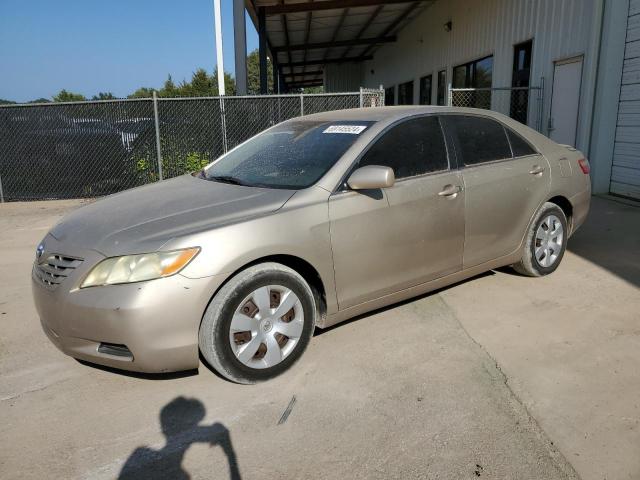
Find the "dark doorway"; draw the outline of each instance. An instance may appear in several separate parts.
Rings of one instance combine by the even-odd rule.
[[[514,46],[514,52],[512,78],[512,87],[522,88],[518,90],[512,90],[511,95],[510,112],[510,116],[514,119],[524,124],[527,124],[528,113],[529,93],[531,64],[532,50],[532,39]]]
[[[385,89],[385,105],[387,106],[391,106],[395,105],[395,86],[392,86]]]
[[[419,103],[422,105],[431,105],[432,101],[431,102],[432,94],[432,75],[427,75],[420,78]]]
[[[446,104],[446,70],[442,70],[438,72],[437,81],[438,79],[437,88],[437,104],[442,106]]]
[[[413,81],[406,82],[398,85],[398,105],[409,105],[413,104],[413,97],[414,95],[413,90],[413,86],[414,82]]]

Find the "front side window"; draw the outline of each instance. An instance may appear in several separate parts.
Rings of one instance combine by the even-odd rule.
[[[290,121],[275,127],[251,139],[223,156],[200,172],[200,177],[209,180],[242,185],[269,188],[298,189],[307,188],[315,183],[335,164],[346,151],[374,121],[341,121],[333,122],[321,121]]]
[[[396,179],[400,179],[448,169],[448,161],[446,147],[438,116],[425,116],[405,121],[392,127],[379,138],[364,155],[359,162],[358,166],[378,165],[391,167],[394,171]]]
[[[450,120],[457,134],[463,160],[465,166],[471,166],[492,161],[510,158],[512,157],[511,149],[504,129],[502,125],[496,121],[485,117],[473,116],[451,115]]]
[[[413,104],[413,81],[409,81],[398,85],[398,105],[409,105]]]

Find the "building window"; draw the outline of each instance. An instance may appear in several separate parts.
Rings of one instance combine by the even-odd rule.
[[[409,105],[413,104],[413,87],[414,81],[410,81],[398,85],[398,105]]]
[[[437,104],[442,106],[446,104],[446,70],[442,70],[438,72],[437,98]]]
[[[385,89],[385,104],[386,106],[390,106],[395,104],[395,86],[392,86]]]
[[[514,119],[527,125],[529,91],[532,50],[532,40],[514,46],[513,70],[512,75],[512,87],[525,88],[521,90],[512,90],[511,94],[510,109],[510,116]]]
[[[432,75],[428,75],[420,78],[419,104],[423,105],[431,105],[432,85]]]
[[[478,60],[454,67],[453,72],[453,88],[491,89],[492,83],[493,55]],[[481,108],[489,109],[491,106],[491,90],[483,90],[469,92],[465,95],[461,95],[457,106]]]

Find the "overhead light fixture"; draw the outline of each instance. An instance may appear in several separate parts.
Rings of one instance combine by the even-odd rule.
[[[450,32],[452,29],[452,21],[448,21],[443,25],[445,32]]]

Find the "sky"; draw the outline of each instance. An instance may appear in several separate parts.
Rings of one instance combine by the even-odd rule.
[[[62,89],[82,94],[89,98],[99,92],[110,92],[119,97],[125,97],[141,86],[160,88],[170,73],[176,83],[190,78],[193,71],[201,67],[212,73],[216,64],[213,0],[7,0],[0,0],[0,99],[23,102],[43,97],[50,98]],[[232,0],[221,0],[222,8],[224,69],[234,74]],[[247,14],[247,50],[251,51],[258,46],[257,32]]]

